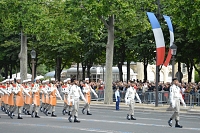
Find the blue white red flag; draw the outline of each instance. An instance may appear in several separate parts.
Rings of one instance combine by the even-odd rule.
[[[155,40],[156,44],[156,66],[162,65],[164,61],[165,53],[165,43],[163,33],[160,25],[154,13],[150,12],[147,12],[147,15],[151,24],[154,35]]]
[[[171,55],[172,56],[170,47],[173,45],[174,41],[174,35],[173,28],[171,20],[169,16],[163,15],[164,18],[167,23],[169,29],[170,37],[170,45],[167,57],[164,63],[164,66],[168,67],[167,66],[169,63],[171,59]]]

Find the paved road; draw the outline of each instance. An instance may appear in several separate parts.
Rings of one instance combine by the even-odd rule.
[[[11,119],[6,115],[0,111],[1,118],[0,119],[0,133],[85,133],[92,132],[96,133],[100,132],[111,133],[171,133],[169,132],[178,133],[200,133],[200,115],[181,115],[181,123],[184,127],[183,129],[179,129],[172,127],[172,128],[167,125],[167,121],[172,113],[168,112],[142,111],[137,109],[135,113],[136,121],[132,121],[126,120],[127,109],[123,109],[119,111],[115,111],[114,109],[102,107],[97,105],[92,106],[91,112],[94,114],[91,116],[81,114],[80,109],[79,112],[79,120],[81,120],[81,123],[68,123],[68,116],[63,116],[61,113],[62,108],[58,106],[56,108],[56,114],[59,116],[55,118],[48,116],[44,116],[44,114],[40,113],[41,119],[33,118],[29,116],[23,116],[24,119],[20,120],[16,119],[17,118]]]

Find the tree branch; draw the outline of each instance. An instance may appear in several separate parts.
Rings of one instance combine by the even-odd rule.
[[[109,29],[109,26],[105,19],[101,16],[99,16],[99,19],[103,22],[107,29]]]

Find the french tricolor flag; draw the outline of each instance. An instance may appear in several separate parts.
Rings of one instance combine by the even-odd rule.
[[[147,12],[147,15],[151,24],[154,35],[155,40],[156,44],[156,66],[162,65],[164,61],[165,53],[165,43],[163,33],[160,25],[154,13],[150,12]]]
[[[171,55],[172,56],[170,47],[173,45],[174,41],[174,35],[173,28],[171,20],[169,16],[163,15],[164,18],[167,23],[169,29],[170,37],[170,45],[167,57],[164,63],[164,65],[166,68],[169,63],[171,59]]]

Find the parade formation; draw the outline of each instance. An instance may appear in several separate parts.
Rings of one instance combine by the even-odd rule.
[[[22,119],[22,113],[29,115],[33,118],[40,118],[39,111],[44,113],[47,117],[50,113],[52,117],[58,117],[55,113],[55,109],[57,102],[57,98],[63,101],[63,107],[62,114],[64,115],[68,114],[69,118],[68,117],[69,122],[81,123],[78,119],[79,102],[80,98],[85,102],[85,104],[81,111],[84,114],[88,115],[92,115],[90,111],[91,95],[92,92],[97,99],[98,96],[92,87],[89,81],[89,78],[87,78],[83,81],[79,82],[78,80],[74,79],[68,78],[64,80],[62,85],[60,86],[56,82],[54,77],[50,79],[41,81],[42,80],[36,78],[34,83],[30,79],[21,81],[20,77],[15,79],[7,79],[1,82],[0,83],[1,106],[1,110],[7,114],[12,120],[17,112],[17,119]],[[170,88],[170,105],[173,109],[174,113],[168,121],[168,125],[172,128],[172,120],[175,119],[175,127],[181,128],[183,127],[179,125],[180,105],[181,102],[186,108],[186,105],[182,97],[180,89],[178,86],[178,82],[177,78],[173,78],[173,84]],[[125,95],[125,102],[129,107],[129,111],[127,115],[127,120],[136,120],[134,115],[135,97],[141,104],[141,100],[137,93],[136,89],[137,87],[135,81],[131,81]],[[119,110],[119,104],[120,100],[119,89],[117,89],[115,93],[116,101],[116,110]],[[62,91],[58,92],[58,87],[60,87]],[[62,94],[64,99],[62,99],[61,94]]]

